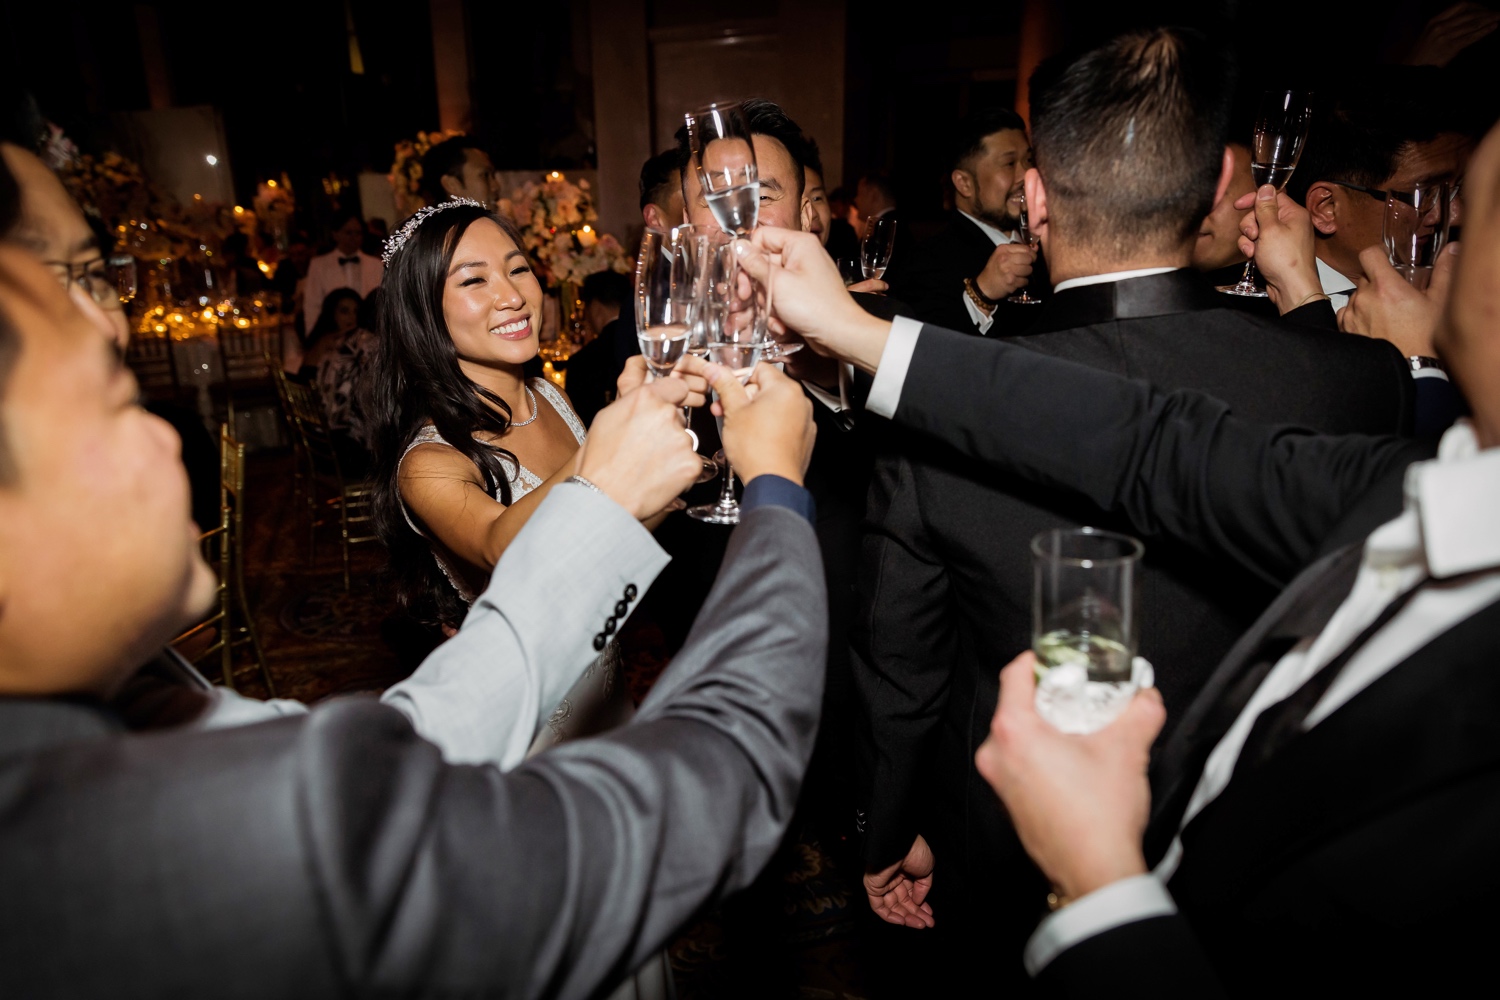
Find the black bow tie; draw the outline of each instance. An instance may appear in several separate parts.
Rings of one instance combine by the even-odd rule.
[[[342,256],[338,258],[338,263],[342,266],[360,263],[360,258],[357,254],[350,256]]]

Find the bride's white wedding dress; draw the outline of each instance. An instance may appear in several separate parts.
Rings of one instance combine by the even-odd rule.
[[[552,713],[546,725],[537,734],[528,752],[528,757],[565,740],[607,731],[629,720],[634,715],[634,708],[621,675],[621,660],[618,643],[611,641],[574,685]],[[534,393],[548,402],[564,420],[581,446],[586,435],[585,428],[562,393],[548,379],[536,378],[527,382]],[[508,471],[512,502],[516,502],[541,485],[543,479],[520,464],[502,459]],[[477,597],[434,548],[433,556],[444,575],[467,604]],[[434,443],[449,444],[429,423],[412,439],[405,453],[421,444]],[[428,537],[414,521],[403,501],[402,508],[408,524],[417,533]],[[501,500],[497,489],[495,500]]]

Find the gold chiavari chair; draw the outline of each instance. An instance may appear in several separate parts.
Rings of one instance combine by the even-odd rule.
[[[181,401],[185,394],[177,370],[170,337],[132,334],[125,352],[126,365],[134,372],[143,395],[149,399],[176,402]]]
[[[297,452],[309,520],[309,562],[316,562],[316,532],[325,522],[324,509],[337,513],[342,553],[345,590],[351,587],[350,546],[379,540],[373,529],[373,490],[369,480],[354,480],[346,475],[328,425],[322,400],[317,388],[292,381],[278,368],[275,374],[288,425],[292,431]],[[355,529],[365,530],[365,534],[354,534]],[[319,495],[326,490],[327,497]]]
[[[221,425],[221,500],[219,525],[200,536],[211,560],[216,552],[219,580],[216,608],[210,616],[174,640],[174,645],[180,645],[207,634],[208,629],[217,628],[217,635],[210,645],[194,653],[195,662],[204,663],[211,654],[219,654],[223,684],[234,689],[234,650],[242,646],[250,646],[270,696],[275,698],[274,684],[256,633],[245,590],[243,571],[243,518],[245,495],[245,447],[233,438],[227,425]]]
[[[275,359],[280,353],[280,329],[250,328],[242,330],[226,323],[220,327],[216,339],[224,381],[211,387],[216,412],[231,428],[235,428],[236,408],[243,411],[276,403],[275,371],[281,367]]]

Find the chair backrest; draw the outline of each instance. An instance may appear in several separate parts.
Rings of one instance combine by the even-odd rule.
[[[331,431],[328,426],[321,396],[316,387],[293,381],[277,370],[276,381],[288,421],[292,426],[314,471],[332,473],[342,481],[343,474]]]
[[[269,377],[274,366],[268,359],[279,352],[279,327],[273,330],[260,328],[242,330],[229,325],[220,326],[217,339],[224,375],[229,384],[262,381]]]
[[[165,336],[157,337],[133,334],[126,348],[125,361],[135,374],[141,389],[147,396],[169,396],[177,394],[181,388],[173,353],[172,341]]]

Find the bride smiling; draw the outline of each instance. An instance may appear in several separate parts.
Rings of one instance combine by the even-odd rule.
[[[552,487],[573,475],[585,430],[563,393],[544,378],[525,379],[522,365],[537,355],[543,292],[512,223],[475,202],[455,199],[421,211],[389,240],[378,324],[380,347],[369,384],[371,421],[374,439],[376,525],[388,548],[401,600],[421,619],[437,623],[450,635],[486,586],[498,560]],[[610,727],[631,713],[618,677],[618,647],[610,641],[539,736],[537,746]]]

